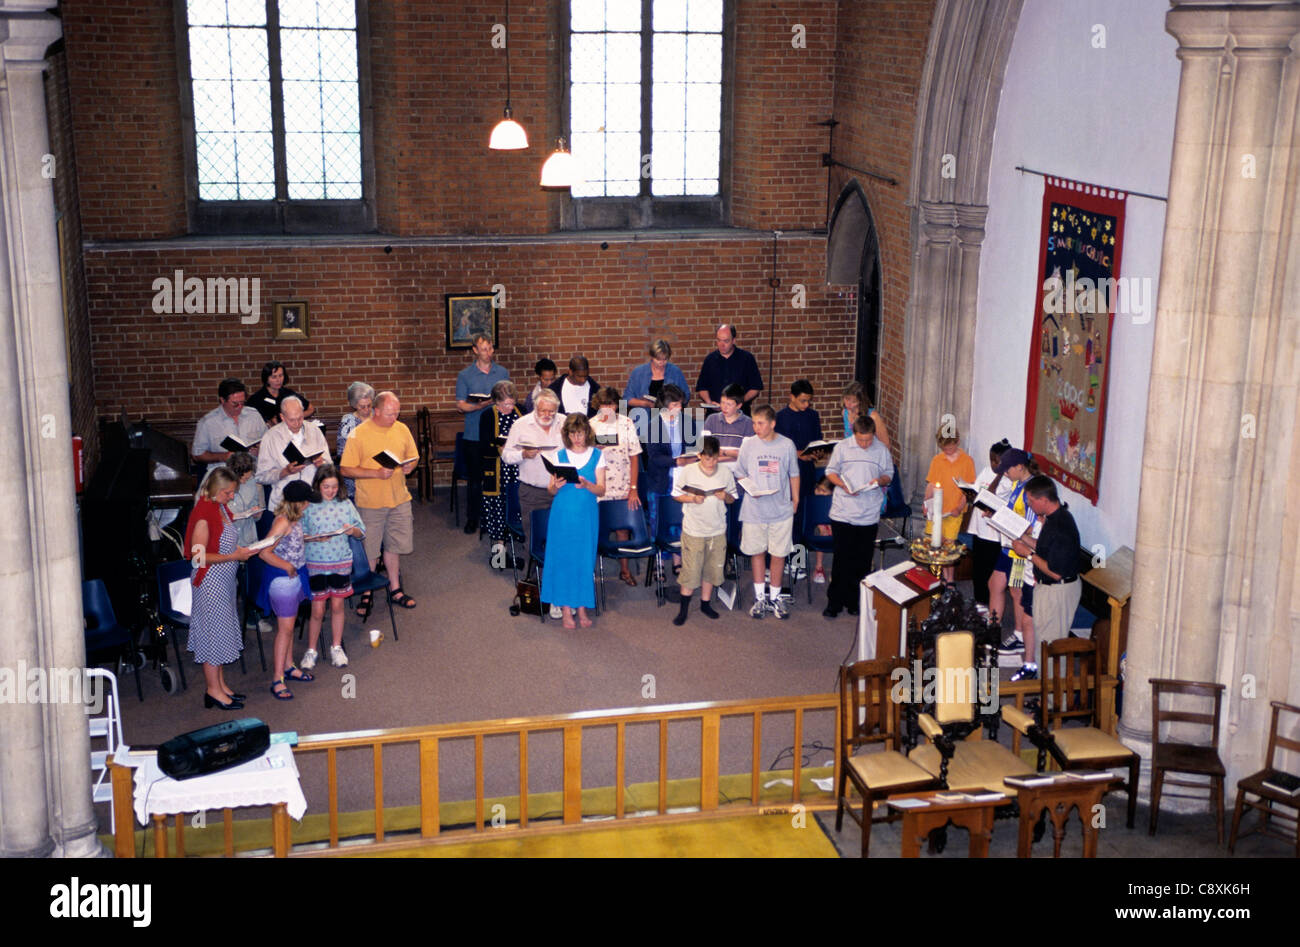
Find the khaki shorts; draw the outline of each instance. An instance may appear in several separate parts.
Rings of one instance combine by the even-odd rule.
[[[743,522],[742,527],[740,547],[743,554],[749,556],[757,555],[765,552],[777,557],[787,557],[792,550],[792,533],[793,517],[780,522],[772,523],[757,523]]]
[[[372,564],[380,557],[381,548],[399,555],[413,554],[413,517],[411,500],[392,508],[357,508],[365,528],[364,544],[367,556]]]
[[[682,565],[678,578],[680,587],[692,591],[701,586],[701,581],[715,587],[720,586],[724,580],[724,562],[726,554],[727,542],[725,533],[710,537],[698,537],[683,533],[681,537]]]

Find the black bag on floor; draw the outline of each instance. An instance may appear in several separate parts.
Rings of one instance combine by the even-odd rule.
[[[538,583],[534,581],[518,581],[517,586],[517,593],[513,603],[510,607],[510,615],[515,616],[522,614],[538,616],[542,615],[542,604],[540,598],[540,591]]]

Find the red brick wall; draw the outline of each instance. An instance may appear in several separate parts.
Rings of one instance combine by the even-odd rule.
[[[831,118],[836,57],[836,3],[832,0],[801,0],[797,2],[754,2],[739,3],[736,34],[733,161],[733,224],[758,229],[814,229],[827,227],[825,200],[827,173],[820,163],[826,148],[826,130],[815,123]],[[804,44],[801,49],[791,45],[796,38]],[[792,32],[794,26],[803,26],[800,36]]]
[[[83,437],[85,470],[89,473],[97,462],[99,445],[94,396],[90,331],[81,246],[82,232],[68,90],[66,54],[60,51],[48,60],[45,72],[45,102],[48,120],[50,153],[54,156],[54,175],[52,179],[55,208],[61,222],[62,243],[60,249],[69,362],[69,396],[72,433]]]
[[[532,382],[532,364],[543,354],[563,363],[577,350],[589,357],[593,378],[621,389],[651,338],[666,337],[692,385],[718,322],[732,319],[741,329],[740,345],[754,353],[779,406],[795,377],[809,377],[820,394],[844,385],[851,365],[854,312],[848,299],[823,287],[824,240],[815,236],[782,240],[775,340],[775,384],[768,380],[771,240],[759,237],[737,240],[610,242],[606,250],[597,243],[543,242],[522,245],[432,246],[357,247],[130,250],[90,249],[86,256],[100,413],[111,414],[124,407],[152,418],[191,419],[212,407],[218,380],[231,374],[256,387],[262,362],[276,358],[290,366],[291,385],[319,403],[326,417],[343,411],[347,384],[356,379],[397,391],[407,405],[451,406],[455,374],[469,362],[468,352],[447,352],[443,293],[488,291],[495,282],[506,285],[507,307],[501,314],[499,359],[517,380]],[[151,309],[153,281],[180,268],[187,277],[260,278],[263,321],[244,327],[236,315],[157,315]],[[307,299],[312,337],[306,341],[274,341],[268,319],[273,300]],[[806,285],[807,309],[791,307],[793,284]]]
[[[83,227],[86,239],[123,239],[180,236],[186,232],[183,153],[179,136],[180,119],[173,5],[169,0],[76,0],[61,4]]]
[[[911,246],[911,210],[906,203],[911,170],[916,104],[935,0],[841,0],[837,25],[838,44],[835,74],[835,116],[841,123],[835,130],[834,156],[846,164],[883,173],[898,180],[897,187],[837,168],[832,191],[836,196],[851,177],[858,177],[867,198],[879,236],[882,276],[882,322],[879,408],[891,430],[897,432],[904,391],[904,316],[910,288]]]

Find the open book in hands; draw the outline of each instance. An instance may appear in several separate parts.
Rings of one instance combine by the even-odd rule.
[[[393,469],[419,460],[418,455],[404,459],[400,459],[386,449],[371,458],[383,467]]]
[[[553,475],[564,479],[566,483],[578,484],[580,479],[577,467],[572,464],[563,463],[558,460],[558,452],[551,455],[542,454],[541,458],[547,471]]]

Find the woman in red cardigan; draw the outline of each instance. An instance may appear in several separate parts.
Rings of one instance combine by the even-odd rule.
[[[187,647],[203,667],[206,686],[204,707],[236,711],[243,708],[244,695],[233,692],[224,681],[224,665],[236,660],[242,647],[242,637],[236,601],[236,576],[238,564],[255,554],[250,548],[239,548],[237,542],[238,529],[226,507],[238,488],[238,479],[224,466],[208,472],[187,525],[185,547],[190,554],[193,567],[191,620]]]

